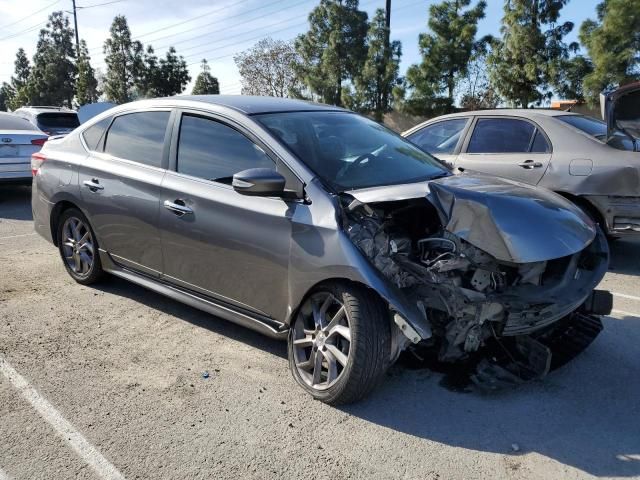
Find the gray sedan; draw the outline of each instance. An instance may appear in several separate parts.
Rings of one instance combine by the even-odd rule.
[[[634,134],[638,132],[637,124],[640,113],[638,94],[640,87],[636,87],[613,99],[619,104],[609,106],[610,125],[602,121],[578,114],[553,110],[507,109],[466,112],[437,117],[413,128],[402,135],[453,167],[499,176],[551,189],[575,203],[602,226],[608,234],[615,237],[640,232],[640,154]],[[635,109],[635,118],[622,120],[624,113],[622,104],[629,110]],[[618,111],[617,125],[615,115],[611,111]]]
[[[373,121],[336,107],[283,99],[213,95],[141,101],[117,107],[94,118],[64,138],[51,139],[31,162],[35,173],[32,202],[36,231],[57,246],[67,272],[80,284],[91,284],[110,273],[274,338],[288,338],[290,367],[296,381],[315,398],[332,404],[356,401],[372,389],[404,349],[425,348],[442,361],[473,364],[473,382],[492,388],[502,383],[540,378],[590,343],[602,327],[599,315],[610,312],[610,294],[594,290],[608,267],[608,248],[602,231],[573,204],[547,190],[483,176],[455,175],[417,147]],[[570,349],[561,346],[569,339]]]

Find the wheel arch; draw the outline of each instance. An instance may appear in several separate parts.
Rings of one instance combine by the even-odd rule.
[[[587,198],[562,191],[556,191],[556,193],[562,196],[576,205],[580,208],[596,222],[598,223],[605,233],[608,233],[608,227],[605,215],[590,201]]]
[[[55,246],[59,246],[58,243],[58,237],[57,233],[59,224],[59,220],[63,212],[71,208],[75,208],[82,211],[77,204],[67,199],[64,199],[57,202],[52,209],[50,217],[50,227],[52,235],[52,239]]]

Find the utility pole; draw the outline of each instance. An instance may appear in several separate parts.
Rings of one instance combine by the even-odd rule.
[[[388,30],[390,30],[391,10],[391,0],[386,0],[386,6],[385,10],[386,18],[386,26]]]
[[[77,14],[76,1],[72,0],[73,11],[74,21],[75,39],[76,41],[76,50],[77,58],[81,57],[80,56],[80,51],[79,34],[78,29]],[[391,0],[387,0],[388,3]]]

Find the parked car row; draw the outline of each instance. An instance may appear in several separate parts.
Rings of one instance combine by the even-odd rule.
[[[640,95],[640,82],[623,87],[603,97],[603,116],[606,122],[579,114],[554,110],[504,109],[457,113],[434,118],[407,131],[403,135],[453,168],[481,172],[547,188],[567,198],[581,208],[604,228],[607,234],[614,237],[640,232]]]
[[[333,404],[356,401],[372,390],[402,351],[420,346],[442,362],[466,362],[474,367],[473,382],[492,388],[507,383],[539,378],[586,347],[602,329],[600,316],[611,312],[611,294],[595,289],[608,267],[608,246],[602,229],[570,201],[546,189],[489,175],[453,172],[430,154],[375,122],[340,108],[289,99],[214,95],[147,100],[123,105],[93,118],[63,138],[52,138],[32,159],[33,181],[32,200],[35,230],[57,247],[68,274],[81,285],[93,283],[110,273],[274,338],[287,338],[291,373],[300,386],[315,398]],[[528,139],[522,170],[550,168],[556,138],[543,129],[547,122],[518,119],[522,132],[506,146]],[[482,138],[467,139],[468,131],[475,132],[479,119],[468,117],[434,135],[443,140],[427,144],[441,146],[460,132],[452,150],[456,156],[470,143],[481,150],[499,124],[481,125]],[[492,114],[487,119],[504,121],[507,117]]]

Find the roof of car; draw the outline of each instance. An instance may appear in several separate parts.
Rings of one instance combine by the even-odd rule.
[[[320,111],[324,110],[341,111],[345,111],[342,108],[333,106],[301,100],[274,97],[239,95],[182,95],[180,96],[157,99],[161,101],[173,101],[180,100],[200,102],[210,104],[219,105],[234,109],[249,115],[253,114],[298,111]]]
[[[436,118],[444,118],[463,117],[473,115],[507,116],[514,115],[527,117],[535,115],[548,116],[573,115],[579,115],[579,114],[562,110],[548,109],[534,109],[512,108],[505,108],[503,109],[493,109],[481,110],[467,111],[444,115]]]

